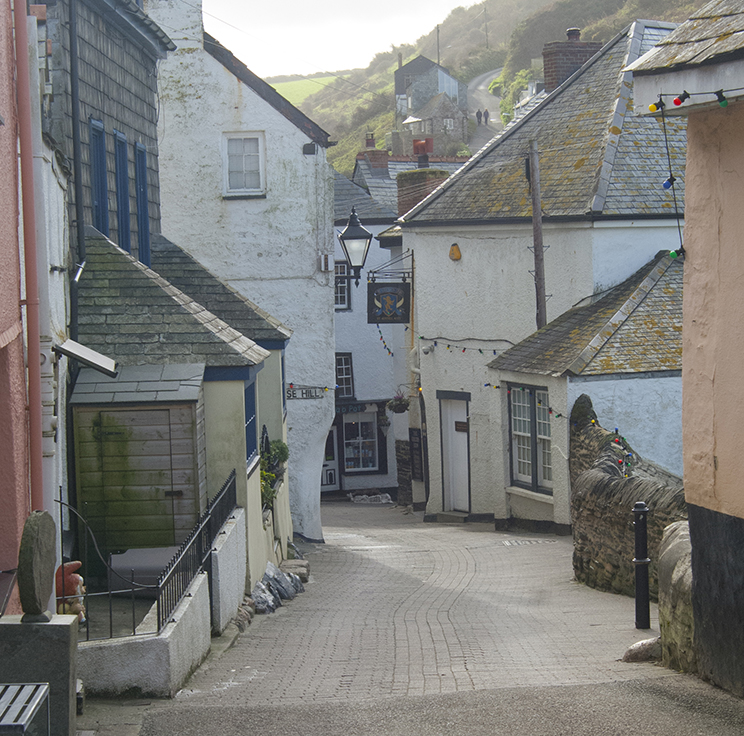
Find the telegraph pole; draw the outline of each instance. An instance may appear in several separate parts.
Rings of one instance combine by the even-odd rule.
[[[534,274],[536,294],[536,322],[538,330],[547,323],[543,242],[539,162],[537,143],[535,140],[530,140],[530,180],[532,199],[533,241],[535,270]]]

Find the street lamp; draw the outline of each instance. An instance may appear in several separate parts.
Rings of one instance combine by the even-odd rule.
[[[346,227],[338,236],[349,266],[354,272],[355,282],[355,286],[359,286],[360,272],[365,263],[369,246],[373,237],[372,233],[365,229],[361,224],[355,210],[355,207],[353,207]]]

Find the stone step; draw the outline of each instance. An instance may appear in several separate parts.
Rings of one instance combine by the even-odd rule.
[[[463,523],[468,519],[469,514],[465,512],[451,511],[441,512],[437,513],[437,523]]]

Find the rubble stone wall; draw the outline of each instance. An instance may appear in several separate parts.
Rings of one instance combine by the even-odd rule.
[[[411,466],[410,443],[404,440],[395,440],[395,446],[397,467],[398,487],[398,492],[397,501],[399,505],[411,505],[413,502],[412,494],[411,471]]]

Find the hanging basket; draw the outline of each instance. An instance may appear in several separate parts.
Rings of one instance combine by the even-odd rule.
[[[391,412],[399,414],[404,412],[408,410],[410,404],[410,400],[407,397],[398,395],[392,399],[387,402],[386,406]]]

